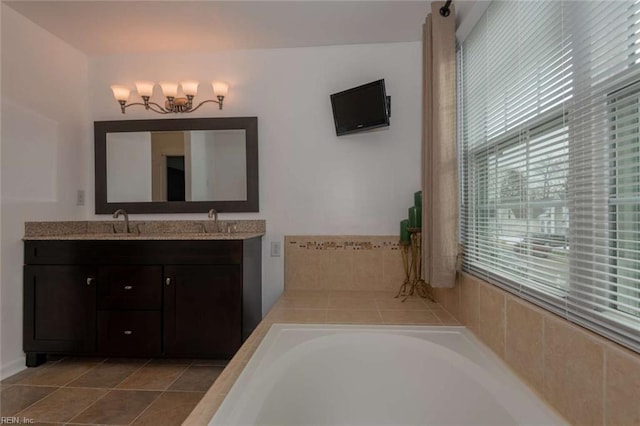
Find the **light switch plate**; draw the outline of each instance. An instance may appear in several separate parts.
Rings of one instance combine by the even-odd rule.
[[[84,206],[85,204],[85,191],[80,189],[78,190],[77,191],[77,196],[76,205],[79,206]]]
[[[271,257],[280,257],[281,255],[281,243],[279,242],[271,242],[271,247],[270,245],[271,253]]]

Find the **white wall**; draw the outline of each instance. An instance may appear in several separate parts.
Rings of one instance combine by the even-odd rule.
[[[2,87],[1,112],[1,228],[2,239],[0,287],[0,377],[6,377],[24,367],[24,355],[22,351],[22,279],[24,222],[34,220],[65,220],[78,219],[86,216],[86,207],[75,207],[76,190],[93,184],[86,175],[90,152],[91,129],[88,114],[88,63],[86,57],[3,4],[1,8]]]
[[[130,132],[128,133],[111,133],[107,135],[106,147],[107,155],[107,201],[112,202],[152,202],[152,145],[150,132]]]
[[[188,117],[258,116],[260,184],[260,212],[255,214],[220,214],[221,219],[267,219],[267,234],[263,239],[263,307],[267,311],[283,289],[283,257],[269,257],[269,244],[273,241],[282,242],[285,234],[305,234],[395,235],[413,200],[412,195],[420,186],[421,100],[421,42],[305,48],[214,52],[191,54],[160,54],[107,56],[90,58],[90,88],[91,108],[94,120],[164,118],[137,108],[130,108],[124,117],[108,89],[111,84],[128,84],[133,90],[136,79],[165,80],[199,79],[202,83],[200,99],[213,98],[209,81],[217,79],[230,82],[230,91],[222,111],[215,106],[207,105]],[[392,97],[391,128],[336,138],[329,97],[332,93],[375,80],[385,77],[388,94]],[[198,215],[140,215],[140,219],[183,218],[207,218],[203,212]],[[85,161],[91,164],[92,153],[87,152]]]

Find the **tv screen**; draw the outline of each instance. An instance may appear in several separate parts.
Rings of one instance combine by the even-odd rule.
[[[373,82],[331,95],[331,100],[336,131],[337,136],[390,125],[389,104],[388,98],[386,95],[384,79]]]

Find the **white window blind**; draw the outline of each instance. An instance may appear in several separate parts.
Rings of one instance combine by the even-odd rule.
[[[459,47],[459,131],[461,182],[461,238],[465,248],[464,269],[627,346],[640,351],[640,1],[597,2],[541,1],[493,1],[475,28]]]

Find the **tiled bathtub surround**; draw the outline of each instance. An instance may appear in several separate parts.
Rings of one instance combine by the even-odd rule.
[[[106,221],[71,221],[49,222],[25,222],[25,238],[88,234],[105,234],[112,233],[114,223],[118,232],[124,232],[124,219]],[[207,226],[210,233],[213,225],[213,220],[184,220],[140,221],[130,220],[130,228],[137,231],[138,225],[142,234],[176,234],[187,233],[194,234],[203,232],[203,226]],[[226,230],[227,223],[236,223],[236,233],[266,233],[266,220],[218,220],[220,230]]]
[[[440,305],[418,297],[410,297],[404,302],[393,297],[396,292],[362,291],[323,291],[285,290],[282,296],[242,346],[216,381],[183,424],[183,426],[200,426],[208,423],[244,368],[273,323],[324,324],[377,324],[400,325],[460,325],[457,321],[445,310]]]
[[[398,236],[285,236],[285,290],[338,290],[361,291],[397,291],[404,280],[404,273]]]
[[[607,340],[468,274],[461,274],[455,287],[451,289],[435,289],[436,299],[464,325],[469,328],[501,357],[544,398],[572,423],[582,425],[640,425],[640,355]]]

